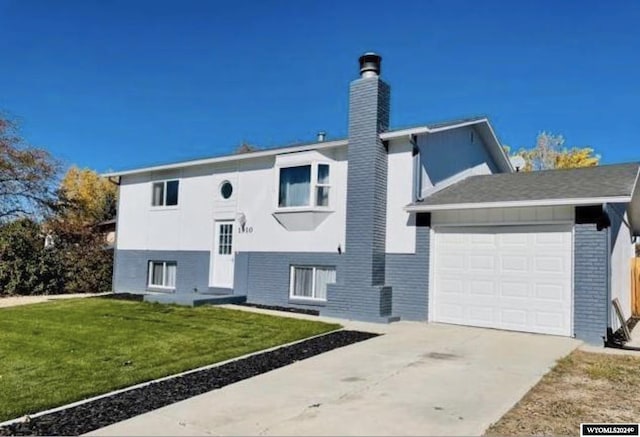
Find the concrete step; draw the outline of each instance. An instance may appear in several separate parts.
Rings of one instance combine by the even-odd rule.
[[[236,295],[193,294],[171,293],[173,294],[148,294],[144,296],[144,301],[146,302],[166,304],[174,304],[193,307],[207,304],[216,305],[242,303],[246,301],[246,296]]]

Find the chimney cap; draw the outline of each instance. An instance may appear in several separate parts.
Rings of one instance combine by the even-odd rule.
[[[381,63],[382,57],[374,52],[368,52],[359,57],[360,72],[362,78],[379,76],[381,71]]]

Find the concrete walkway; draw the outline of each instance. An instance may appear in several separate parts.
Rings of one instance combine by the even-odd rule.
[[[39,303],[55,300],[63,299],[80,298],[97,296],[111,293],[84,293],[80,294],[71,294],[49,295],[25,296],[20,296],[0,297],[0,308],[9,307]]]
[[[383,336],[323,354],[157,410],[93,432],[93,435],[417,435],[478,435],[510,409],[556,362],[579,345],[578,341],[567,338],[444,325],[402,322],[385,325],[342,322],[347,328],[387,332]]]

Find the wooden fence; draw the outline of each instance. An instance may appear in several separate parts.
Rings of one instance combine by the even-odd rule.
[[[631,300],[632,314],[635,316],[640,316],[640,257],[631,258]]]

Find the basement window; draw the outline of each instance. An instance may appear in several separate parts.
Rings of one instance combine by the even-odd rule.
[[[149,261],[148,278],[148,286],[151,288],[175,289],[176,282],[177,264],[175,261]]]
[[[335,267],[301,266],[291,266],[290,279],[290,298],[295,299],[299,299],[327,301],[327,285],[336,282],[336,271]]]

